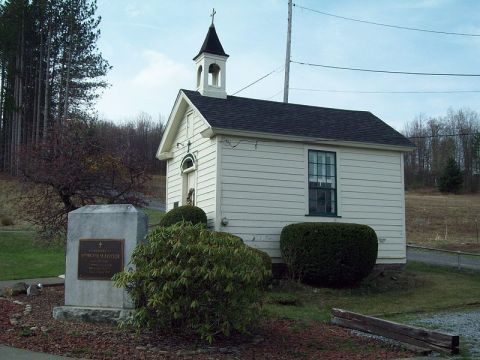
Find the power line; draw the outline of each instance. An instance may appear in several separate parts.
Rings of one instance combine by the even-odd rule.
[[[275,97],[279,95],[280,93],[284,92],[284,89],[281,89],[281,90],[277,92],[273,95],[272,95],[265,100],[270,100]],[[290,87],[289,89],[291,89]]]
[[[406,136],[407,138],[412,139],[424,139],[428,138],[447,137],[466,136],[479,136],[480,134],[479,132],[475,133],[467,133],[447,134],[439,134],[435,135],[415,136]]]
[[[282,68],[283,70],[283,67],[280,67],[275,69],[263,76],[251,83],[231,94],[234,95],[235,95],[248,88],[252,86],[262,80],[276,72],[281,71]]]
[[[480,77],[480,74],[456,73],[441,73],[421,72],[399,71],[388,70],[370,69],[361,68],[343,67],[330,65],[318,64],[305,62],[293,61],[290,62],[297,64],[307,66],[327,68],[333,69],[365,72],[378,73],[396,74],[405,75],[409,75],[432,76],[441,76],[464,77]]]
[[[452,32],[436,30],[418,28],[396,25],[389,24],[371,21],[360,19],[347,17],[325,12],[302,6],[294,3],[293,6],[319,14],[349,21],[357,22],[372,25],[404,30],[415,31],[430,33],[446,35],[462,36],[471,37],[480,37],[480,34]]]
[[[480,90],[450,90],[428,91],[378,91],[344,90],[321,89],[305,88],[300,88],[290,87],[290,90],[299,91],[324,92],[322,93],[340,93],[363,94],[443,94],[466,93],[480,93]]]

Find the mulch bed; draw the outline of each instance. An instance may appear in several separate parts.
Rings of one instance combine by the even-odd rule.
[[[289,320],[266,320],[254,335],[238,337],[233,340],[219,340],[211,346],[195,339],[150,331],[143,331],[139,334],[132,330],[121,330],[114,326],[72,322],[55,321],[52,317],[53,306],[63,305],[64,295],[64,287],[48,287],[38,296],[27,298],[25,294],[6,299],[0,298],[0,344],[42,352],[81,358],[100,359],[175,359],[179,358],[212,359],[369,359],[392,359],[413,356],[410,352],[402,350],[369,338],[355,336],[350,331],[336,326],[316,322],[308,323]],[[12,325],[9,320],[13,314],[22,314],[17,324]],[[25,308],[30,303],[32,311],[24,315]],[[14,304],[15,300],[24,304]]]

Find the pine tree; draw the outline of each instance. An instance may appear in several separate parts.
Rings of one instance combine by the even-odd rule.
[[[463,176],[462,172],[454,158],[450,158],[447,163],[441,176],[438,181],[438,189],[443,193],[457,193],[461,190],[463,182]]]
[[[97,44],[100,34],[99,28],[100,19],[96,14],[96,0],[0,0],[0,169],[16,175],[19,164],[18,154],[21,148],[36,145],[41,141],[46,142],[52,127],[78,115],[93,114],[92,106],[99,94],[98,90],[105,88],[107,84],[104,78],[110,67],[98,49]]]

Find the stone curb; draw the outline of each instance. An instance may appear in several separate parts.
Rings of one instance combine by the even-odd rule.
[[[4,296],[4,290],[13,286],[19,283],[24,283],[28,285],[32,285],[41,284],[45,287],[62,286],[64,285],[64,279],[55,277],[51,277],[49,278],[40,278],[26,279],[8,280],[0,281],[0,297]]]

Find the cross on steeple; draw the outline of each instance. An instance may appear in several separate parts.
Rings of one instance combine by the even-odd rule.
[[[209,16],[212,17],[212,26],[214,23],[214,17],[216,13],[215,9],[213,7],[212,12],[213,13]]]

